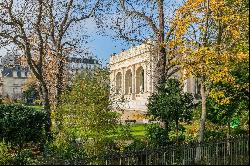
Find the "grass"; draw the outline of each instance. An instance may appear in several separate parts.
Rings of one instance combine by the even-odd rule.
[[[130,131],[131,131],[132,136],[139,138],[141,138],[145,137],[146,127],[147,124],[127,124],[127,127],[128,125]],[[125,127],[123,126],[119,126],[117,130],[117,133],[115,134],[110,135],[107,137],[115,137],[122,132],[122,127]],[[36,105],[34,106],[27,106],[33,108],[37,110],[40,110],[44,107]]]
[[[44,107],[36,105],[34,106],[27,106],[33,108],[37,110],[40,110]]]
[[[142,138],[146,137],[145,136],[146,124],[127,124],[127,126],[129,130],[128,132],[130,131],[133,137]],[[107,136],[110,137],[115,137],[122,133],[122,132],[126,132],[127,131],[123,131],[124,127],[127,127],[123,125],[119,126],[118,125],[117,132],[117,133]]]
[[[131,126],[130,124],[130,129],[133,136],[138,137],[144,137],[145,136],[146,124],[132,124]]]

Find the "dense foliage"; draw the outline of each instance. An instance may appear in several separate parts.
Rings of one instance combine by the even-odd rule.
[[[24,92],[23,90],[22,97],[23,99],[26,104],[31,105],[33,104],[35,100],[39,99],[39,93],[34,86],[32,86],[28,87]]]
[[[169,135],[168,137],[169,131],[167,130],[162,128],[157,124],[150,124],[152,125],[147,125],[146,130],[146,135],[147,139],[150,144],[159,146],[163,146],[170,142],[169,139]]]
[[[46,34],[25,43],[22,48],[26,48],[31,66],[36,67],[32,70],[39,82],[39,87],[29,86],[22,92],[27,105],[31,103],[33,99],[38,99],[38,91],[43,99],[33,103],[44,103],[45,112],[20,105],[9,105],[1,103],[18,102],[7,97],[0,102],[0,165],[7,164],[85,164],[101,164],[97,158],[119,152],[140,151],[149,147],[163,146],[175,143],[182,143],[192,141],[207,141],[214,138],[218,140],[226,137],[249,132],[249,8],[249,0],[187,0],[177,9],[174,18],[170,22],[166,23],[168,31],[165,37],[164,28],[163,1],[134,1],[130,4],[121,0],[120,5],[123,11],[132,9],[133,5],[144,4],[143,8],[150,17],[144,16],[145,12],[137,13],[136,8],[124,18],[148,20],[147,24],[154,27],[154,19],[158,20],[160,27],[153,28],[153,35],[160,36],[158,40],[161,62],[166,68],[166,78],[180,69],[181,82],[191,76],[200,81],[201,103],[194,111],[193,95],[183,92],[182,83],[175,79],[169,79],[158,86],[156,91],[148,100],[148,113],[152,119],[162,123],[144,124],[136,129],[130,125],[118,124],[118,114],[111,110],[109,79],[109,74],[107,70],[101,70],[88,71],[75,75],[73,81],[69,82],[63,70],[69,51],[62,54],[64,47],[61,41],[51,43],[45,26],[38,26],[26,30],[36,30],[37,35]],[[59,2],[58,10],[62,4],[66,8],[65,19],[55,19],[64,15],[54,13],[53,0],[52,4],[39,1],[41,21],[37,20],[38,25],[46,25],[47,13],[53,24],[47,27],[62,27],[60,31],[52,29],[51,37],[57,40],[64,39],[64,33],[56,34],[68,30],[64,23],[71,22],[68,16],[78,16],[71,13],[72,7],[78,7],[69,3]],[[7,5],[3,4],[3,16],[7,17],[0,22],[5,23],[8,31],[10,27],[14,28],[13,34],[26,27],[14,29],[16,23],[22,27],[22,16],[20,24],[17,18],[19,12],[11,14],[13,4]],[[119,22],[119,15],[115,16],[120,35],[127,36],[122,25],[126,22]],[[21,14],[34,21],[32,13],[27,13],[31,8],[23,5],[24,11],[20,10]],[[11,37],[12,31],[8,33],[3,32],[2,36],[17,40],[25,39],[25,35]],[[182,157],[175,149],[172,154],[166,154],[166,157],[178,157],[182,164]],[[45,135],[52,131],[54,136],[52,140],[47,141]],[[225,144],[224,150],[233,149],[238,146],[232,142],[233,147]],[[162,14],[161,18],[154,17],[156,9]],[[237,150],[230,150],[228,154],[235,154],[239,156]],[[64,40],[65,44],[71,46],[71,42]],[[243,152],[243,142],[238,147]],[[55,110],[51,110],[51,105],[55,104]],[[58,46],[55,53],[54,43]],[[193,153],[199,153],[198,147]],[[178,148],[181,153],[186,151]],[[140,33],[138,37],[142,37]]]
[[[192,118],[192,113],[194,105],[193,101],[193,97],[191,94],[183,92],[180,82],[176,79],[169,79],[166,83],[159,86],[158,91],[152,95],[149,99],[148,108],[148,114],[153,116],[155,119],[163,121],[166,129],[166,131],[171,131],[170,130],[175,128],[175,129],[177,136],[177,142],[178,140],[178,134],[180,127],[180,122],[190,122]],[[158,129],[154,131],[157,131],[161,129]]]
[[[91,154],[98,154],[104,145],[108,135],[112,134],[114,132],[114,128],[117,122],[117,114],[111,111],[110,107],[109,90],[109,85],[108,74],[106,70],[97,70],[95,71],[82,73],[76,76],[70,88],[63,95],[61,99],[62,103],[59,107],[56,114],[56,122],[58,129],[58,133],[57,138],[60,138],[64,140],[69,140],[69,142],[78,139],[79,143],[83,144],[86,151]]]
[[[46,114],[42,111],[38,110],[34,110],[36,109],[25,106],[11,104],[13,105],[5,105],[1,104],[0,107],[0,137],[1,141],[3,139],[7,142],[9,142],[16,145],[22,145],[26,143],[33,142],[39,142],[43,140],[44,136],[44,126],[46,122]]]
[[[249,83],[239,84],[236,74],[248,67],[243,63],[249,61],[249,8],[247,0],[199,0],[195,1],[191,0],[187,0],[177,11],[174,21],[172,23],[172,27],[174,27],[173,39],[168,44],[171,56],[180,55],[178,58],[173,58],[173,62],[169,62],[175,65],[182,66],[183,80],[192,75],[201,79],[201,86],[202,110],[200,118],[199,140],[201,143],[204,139],[206,116],[210,111],[206,108],[209,98],[219,105],[223,107],[220,112],[224,112],[221,114],[230,115],[222,120],[223,121],[232,117],[236,108],[230,108],[235,106],[235,94],[245,91],[245,92],[249,93]],[[240,79],[245,80],[248,76],[248,71],[245,76],[242,77],[238,75]],[[238,67],[242,65],[242,70]],[[237,93],[231,93],[233,91]]]

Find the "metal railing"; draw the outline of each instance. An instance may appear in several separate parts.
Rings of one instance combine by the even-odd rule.
[[[89,163],[90,164],[113,165],[192,165],[196,164],[213,165],[244,165],[249,164],[249,148],[248,144],[249,136],[239,136],[232,138],[223,140],[215,141],[210,141],[202,144],[194,143],[182,144],[156,148],[146,148],[142,150],[122,152],[110,153],[105,156],[96,158]]]

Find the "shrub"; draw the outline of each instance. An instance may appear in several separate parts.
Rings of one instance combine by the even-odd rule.
[[[171,130],[175,130],[176,134],[176,140],[178,143],[180,134],[181,127],[180,123],[185,122],[189,122],[192,120],[193,116],[194,103],[192,94],[184,92],[181,84],[178,79],[174,79],[170,78],[166,82],[162,84],[157,87],[157,91],[154,93],[149,97],[147,106],[148,108],[148,115],[153,116],[154,119],[159,120],[163,122],[163,127],[167,131],[164,131],[154,126],[155,130],[156,131],[152,130],[152,132],[151,136],[154,136],[155,134],[159,134],[163,137],[163,133],[166,133]],[[149,130],[151,131],[150,127]]]
[[[173,130],[169,132],[169,137],[170,143],[172,143],[179,142],[178,143],[186,141],[185,130],[186,130],[183,125],[180,124],[179,127],[179,131],[180,131],[178,136],[174,130],[173,132]],[[178,141],[177,140],[178,138]]]
[[[127,152],[136,151],[134,152],[144,150],[147,146],[147,142],[145,140],[141,139],[134,139],[132,143],[125,147],[124,151]]]
[[[107,71],[101,70],[97,70],[92,72],[85,72],[80,74],[76,76],[72,83],[70,88],[66,91],[64,93],[61,98],[61,105],[56,109],[58,109],[55,116],[59,134],[65,134],[69,140],[81,139],[81,141],[87,154],[91,156],[92,154],[96,155],[102,152],[103,148],[104,150],[107,137],[114,132],[117,125],[117,113],[112,112],[110,107],[109,88],[109,76]]]
[[[28,148],[29,149],[23,149],[17,152],[16,153],[10,145],[11,144],[6,144],[5,141],[1,141],[3,142],[0,142],[0,165],[33,165],[37,163],[37,161],[34,157],[32,153],[32,150]]]
[[[11,158],[10,163],[12,165],[33,165],[37,164],[38,161],[37,160],[33,154],[32,155],[32,150],[28,148],[27,149],[23,149],[21,150]]]
[[[9,145],[8,145],[4,142],[0,142],[0,165],[6,165],[10,164],[11,160],[11,156],[9,152]]]
[[[72,140],[68,140],[68,139],[63,140],[59,137],[58,137],[52,142],[48,142],[45,146],[43,159],[40,162],[47,165],[58,165],[56,164],[64,165],[71,164],[75,165],[80,164],[86,164],[86,155],[84,150],[82,146],[77,144],[77,143]]]
[[[167,130],[160,127],[159,124],[150,124],[146,126],[146,136],[150,144],[156,145],[158,146],[162,146],[166,145],[169,141],[168,135],[169,131],[167,131]]]
[[[38,100],[34,100],[34,105],[38,105],[41,106],[43,102],[43,100],[42,100],[36,99]]]
[[[22,97],[26,104],[30,105],[33,104],[34,100],[38,99],[39,97],[39,93],[36,89],[34,85],[28,87],[27,88],[24,92],[23,90]]]
[[[44,137],[44,125],[46,122],[46,115],[43,111],[39,111],[32,108],[20,105],[13,104],[9,105],[3,104],[5,105],[0,105],[0,139],[4,139],[6,142],[10,142],[14,145],[19,145],[21,146],[26,143],[33,142],[37,142],[41,141]]]

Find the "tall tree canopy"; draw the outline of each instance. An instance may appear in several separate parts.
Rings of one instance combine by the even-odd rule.
[[[209,84],[224,83],[230,84],[235,88],[239,90],[244,89],[245,93],[249,93],[248,83],[241,85],[237,82],[232,70],[234,70],[234,65],[245,61],[249,61],[248,48],[249,41],[248,40],[248,33],[249,29],[248,25],[249,21],[248,15],[249,11],[248,5],[248,1],[244,0],[228,1],[230,0],[196,0],[198,1],[187,0],[182,7],[177,10],[176,18],[172,23],[175,27],[175,36],[172,41],[170,41],[168,46],[172,51],[171,53],[180,55],[174,63],[182,66],[184,78],[189,77],[191,75],[201,78],[202,111],[200,128],[199,139],[201,143],[204,139],[204,135],[206,115],[206,101],[207,95],[219,100],[221,104],[229,104],[231,96],[226,96],[224,89],[216,90],[210,88]]]
[[[74,38],[72,34],[72,30],[79,22],[92,16],[100,0],[92,1],[87,0],[83,1],[65,0],[61,1],[53,0],[26,0],[20,1],[8,0],[0,1],[0,45],[2,46],[11,45],[16,47],[20,51],[32,72],[41,85],[44,102],[44,107],[48,115],[50,117],[51,111],[51,103],[49,99],[51,95],[56,97],[58,103],[58,98],[61,94],[63,89],[64,73],[65,65],[69,52],[75,49],[78,43],[80,43],[82,38]],[[49,117],[46,128],[48,133],[50,132],[51,121]],[[51,84],[55,87],[54,94],[50,94],[51,89],[50,88]],[[74,34],[78,32],[74,29]]]
[[[155,84],[164,83],[166,79],[178,71],[179,68],[169,63],[173,58],[168,55],[168,51],[166,48],[166,43],[171,39],[174,28],[170,26],[170,21],[173,16],[175,10],[180,4],[174,1],[160,0],[109,0],[102,3],[105,11],[105,15],[106,19],[102,18],[99,22],[99,26],[111,28],[115,34],[115,38],[122,39],[130,43],[137,44],[145,43],[146,44],[150,44],[156,46],[155,51],[156,55],[152,59],[156,62],[152,69],[156,71],[154,76],[156,81],[155,80]],[[152,42],[147,42],[150,40]],[[107,10],[107,6],[109,7]]]

